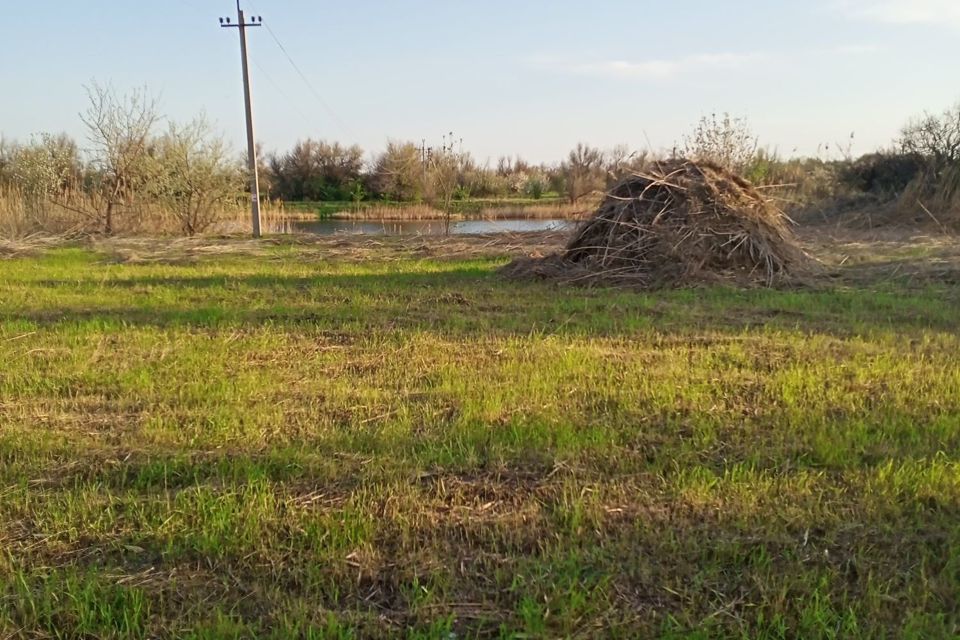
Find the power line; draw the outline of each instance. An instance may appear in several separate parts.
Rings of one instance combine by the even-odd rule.
[[[281,96],[293,109],[302,119],[305,125],[312,128],[317,124],[298,106],[297,101],[290,97],[283,88],[281,84],[276,81],[267,71],[259,61],[256,56],[251,56],[251,60],[260,72]]]
[[[348,138],[356,138],[342,120],[324,99],[321,94],[297,64],[279,38],[272,29],[269,24],[264,24],[269,34],[295,71],[304,83],[310,90],[319,103],[335,123]],[[255,11],[258,11],[255,4],[252,0],[248,0]]]

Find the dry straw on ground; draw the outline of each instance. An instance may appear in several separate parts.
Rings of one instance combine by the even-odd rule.
[[[795,241],[788,218],[744,179],[713,163],[673,160],[660,163],[649,172],[628,177],[610,191],[593,217],[583,223],[563,252],[546,258],[530,257],[511,262],[503,271],[511,277],[539,277],[565,282],[594,282],[654,288],[715,281],[771,285],[790,281],[807,270],[812,261]]]

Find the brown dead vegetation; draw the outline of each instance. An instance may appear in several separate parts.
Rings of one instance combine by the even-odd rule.
[[[509,276],[542,278],[566,282],[594,282],[656,288],[715,281],[771,285],[790,281],[807,272],[813,263],[795,240],[788,218],[747,181],[714,163],[677,160],[657,164],[651,171],[628,177],[610,191],[593,217],[584,223],[562,252],[544,259],[532,258],[517,260],[504,270]]]

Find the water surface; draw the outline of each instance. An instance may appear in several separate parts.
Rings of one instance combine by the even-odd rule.
[[[447,223],[441,220],[387,221],[320,220],[322,221],[298,221],[289,223],[289,231],[295,233],[304,233],[320,235],[351,234],[391,236],[442,235],[447,234]],[[499,220],[470,220],[450,221],[449,226],[450,235],[475,234],[490,234],[514,232],[547,231],[559,231],[572,229],[576,222],[568,219],[503,219]]]

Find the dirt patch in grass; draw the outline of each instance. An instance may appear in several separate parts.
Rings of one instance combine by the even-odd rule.
[[[866,286],[885,283],[896,280],[908,286],[941,282],[947,284],[956,283],[960,277],[960,235],[904,228],[891,228],[874,230],[813,226],[803,228],[800,235],[806,247],[825,265],[827,278],[843,284]]]
[[[285,260],[288,251],[298,253],[308,260],[357,261],[371,260],[384,261],[407,259],[413,256],[425,259],[458,260],[544,251],[562,242],[564,235],[559,232],[523,232],[485,235],[438,237],[375,237],[355,235],[341,236],[286,235],[269,237],[258,241],[235,237],[156,240],[141,238],[118,238],[95,241],[88,245],[119,263],[189,263],[211,258],[238,256],[258,256],[266,259]]]

